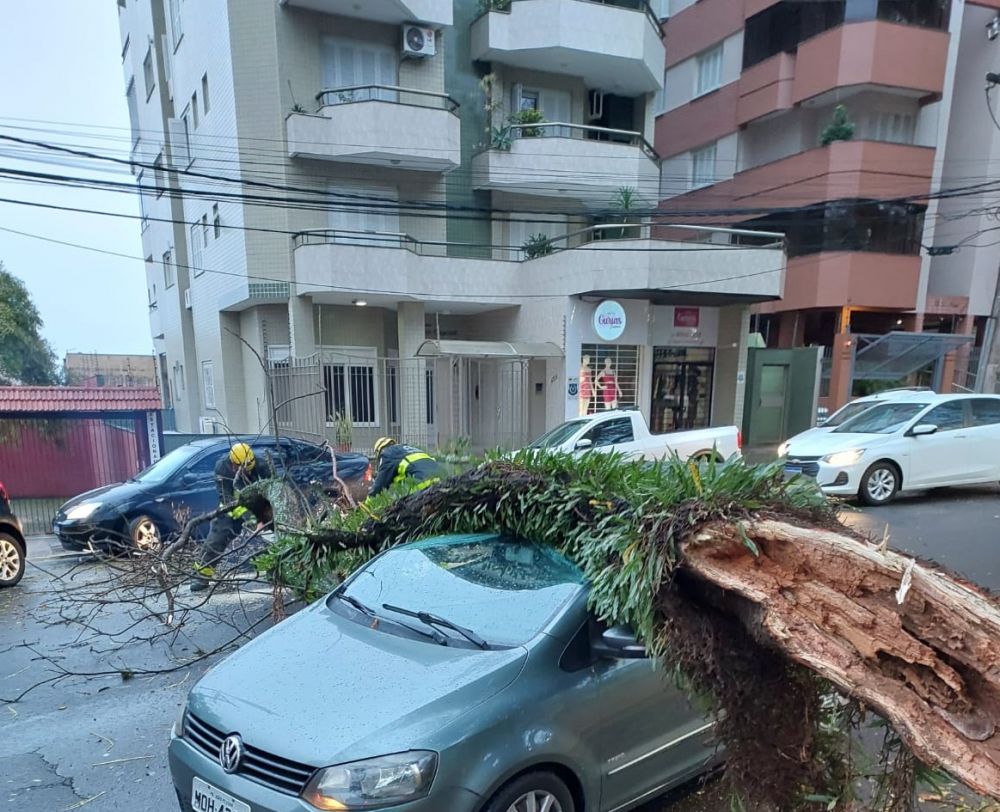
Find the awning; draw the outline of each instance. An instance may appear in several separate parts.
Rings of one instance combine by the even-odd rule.
[[[421,345],[416,354],[419,357],[464,357],[510,359],[553,358],[563,358],[563,352],[556,344],[549,342],[521,342],[454,340],[427,340]]]
[[[886,334],[855,334],[856,350],[854,365],[854,378],[860,380],[895,380],[915,372],[937,361],[950,352],[973,343],[973,335],[894,331]]]

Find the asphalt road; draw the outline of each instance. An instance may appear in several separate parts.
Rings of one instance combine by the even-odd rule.
[[[75,559],[63,559],[51,539],[32,539],[28,554],[33,563],[20,587],[0,592],[0,700],[12,699],[40,681],[59,675],[58,668],[99,675],[69,678],[37,687],[13,705],[0,701],[0,808],[29,812],[121,810],[168,810],[176,808],[166,765],[165,741],[187,690],[213,661],[211,657],[193,666],[168,673],[122,677],[120,669],[168,670],[219,646],[268,616],[271,598],[265,588],[241,600],[236,594],[219,595],[210,603],[212,614],[191,619],[175,639],[128,643],[129,638],[147,636],[160,627],[154,623],[138,624],[121,606],[103,611],[90,622],[105,632],[118,631],[117,644],[65,620],[66,612],[95,608],[59,601],[57,591],[79,589],[92,593],[106,576],[104,564],[79,565]],[[987,588],[1000,591],[1000,488],[955,489],[902,499],[888,507],[847,512],[848,523],[881,539],[888,525],[892,546],[915,555],[940,562]],[[643,812],[727,812],[729,805],[716,786],[692,790],[644,808]]]

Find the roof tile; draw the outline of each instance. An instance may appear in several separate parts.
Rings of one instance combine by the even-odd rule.
[[[81,387],[9,386],[0,388],[0,414],[18,412],[54,413],[87,412],[125,412],[158,410],[162,407],[159,390],[154,387],[111,387],[95,388]]]

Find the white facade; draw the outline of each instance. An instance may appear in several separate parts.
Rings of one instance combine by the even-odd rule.
[[[731,423],[740,412],[748,305],[781,296],[785,263],[780,249],[731,247],[729,234],[688,233],[668,242],[629,212],[656,205],[659,165],[649,146],[664,57],[655,22],[639,10],[575,0],[518,0],[511,14],[477,14],[478,0],[380,0],[362,5],[334,0],[154,0],[120,4],[125,80],[135,86],[136,163],[148,218],[143,233],[155,344],[180,431],[266,430],[275,404],[301,384],[313,388],[279,415],[279,422],[363,450],[381,433],[435,445],[466,437],[476,445],[511,444],[543,430],[571,413],[566,394],[590,339],[580,318],[600,300],[620,301],[630,314],[629,346],[636,346],[634,400],[648,413],[660,357],[672,347],[712,350],[712,408],[697,419]],[[531,10],[552,16],[555,27],[528,49],[516,47],[498,27],[519,25]],[[403,54],[409,24],[428,32],[434,56]],[[440,354],[443,344],[427,342],[490,342]],[[489,65],[472,63],[476,43],[489,50]],[[499,341],[515,347],[507,358]]]

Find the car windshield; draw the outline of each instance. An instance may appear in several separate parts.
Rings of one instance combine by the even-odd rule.
[[[929,404],[908,402],[906,403],[888,403],[871,407],[859,415],[847,421],[837,428],[834,433],[860,433],[891,434],[901,429]]]
[[[141,482],[145,484],[156,484],[164,482],[186,466],[188,462],[202,451],[202,447],[189,444],[174,450],[152,465],[133,477],[133,481]]]
[[[823,425],[829,428],[835,428],[866,411],[876,405],[878,405],[876,401],[866,401],[864,402],[855,402],[847,404],[828,418]]]
[[[561,445],[587,423],[587,420],[572,420],[559,425],[544,434],[530,444],[529,448],[553,448]]]
[[[584,588],[584,574],[560,553],[545,545],[497,536],[459,536],[433,539],[406,545],[383,553],[355,574],[342,590],[342,594],[363,603],[381,617],[391,620],[406,619],[385,609],[384,604],[433,614],[472,631],[492,646],[513,646],[523,644],[539,633],[561,608]],[[456,642],[466,643],[463,639],[442,628]]]

